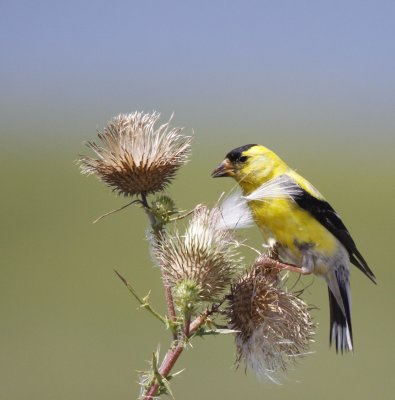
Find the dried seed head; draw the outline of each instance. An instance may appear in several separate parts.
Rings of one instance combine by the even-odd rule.
[[[155,241],[153,248],[154,254],[160,265],[164,274],[165,283],[174,289],[179,282],[186,281],[194,282],[200,288],[199,297],[202,301],[215,300],[224,289],[229,285],[241,259],[236,249],[237,244],[231,230],[219,228],[221,214],[218,208],[209,209],[205,207],[196,208],[184,235],[180,235],[178,231],[171,235],[162,234],[161,240]]]
[[[296,295],[286,291],[281,285],[281,280],[276,278],[271,267],[272,263],[264,257],[258,259],[251,270],[243,276],[232,287],[228,312],[230,328],[239,331],[236,335],[237,359],[237,365],[243,359],[248,367],[252,368],[259,376],[270,378],[275,381],[276,372],[285,372],[295,362],[297,358],[307,353],[314,334],[315,325],[312,321],[306,303]]]
[[[148,194],[163,190],[172,179],[179,168],[186,163],[190,151],[191,137],[181,135],[182,128],[172,128],[169,121],[156,128],[155,125],[160,117],[160,113],[144,114],[140,111],[132,114],[121,114],[109,122],[103,133],[97,133],[102,143],[101,146],[93,142],[88,142],[87,146],[95,152],[98,158],[93,158],[86,156],[81,156],[79,160],[82,174],[94,174],[115,191],[126,196],[131,196],[141,193]]]

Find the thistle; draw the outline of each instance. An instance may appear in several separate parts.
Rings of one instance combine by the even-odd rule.
[[[308,306],[299,296],[288,291],[283,285],[283,279],[279,278],[278,271],[272,268],[272,259],[266,255],[257,259],[251,270],[246,273],[232,286],[228,310],[227,311],[230,328],[236,330],[237,364],[244,360],[247,366],[254,370],[258,376],[266,377],[275,381],[277,372],[285,372],[300,357],[306,354],[313,339],[315,325],[311,319]]]
[[[161,191],[171,182],[180,166],[186,163],[190,152],[191,137],[182,134],[183,128],[174,128],[170,126],[171,119],[165,124],[155,127],[160,115],[159,113],[145,114],[141,112],[137,112],[130,114],[122,114],[112,119],[104,129],[103,133],[97,133],[102,145],[98,145],[94,142],[87,142],[87,147],[94,151],[98,158],[83,156],[79,158],[82,173],[89,175],[94,174],[115,191],[125,196],[133,196],[139,194],[149,194]]]
[[[187,286],[192,287],[193,282],[198,293],[198,297],[202,301],[215,300],[229,285],[238,267],[240,259],[236,250],[237,244],[232,230],[224,229],[220,226],[221,214],[218,208],[209,209],[205,207],[200,207],[195,210],[185,233],[181,235],[176,229],[173,235],[164,235],[161,240],[154,243],[154,254],[162,268],[165,283],[174,290],[180,287],[181,282],[190,282]]]
[[[307,305],[296,295],[288,292],[279,276],[275,257],[259,257],[250,271],[243,274],[235,229],[247,227],[254,221],[245,198],[238,193],[214,207],[198,206],[192,211],[181,214],[172,198],[162,193],[172,180],[180,167],[187,162],[190,150],[191,138],[182,134],[182,128],[174,128],[170,126],[171,119],[166,123],[156,126],[160,113],[147,114],[136,112],[128,115],[122,114],[112,119],[98,136],[101,143],[88,142],[87,146],[96,154],[96,158],[85,156],[79,158],[81,172],[88,175],[93,174],[120,195],[135,197],[127,205],[105,214],[101,218],[123,209],[131,204],[138,204],[149,218],[150,228],[148,236],[153,256],[159,267],[166,299],[167,315],[162,315],[150,304],[150,295],[142,296],[119,272],[114,271],[143,309],[147,311],[169,330],[171,337],[170,345],[161,362],[158,351],[153,352],[149,370],[141,374],[141,398],[151,400],[165,394],[172,395],[169,381],[179,373],[171,372],[186,346],[196,336],[226,334],[236,334],[237,362],[242,360],[259,374],[273,378],[276,372],[285,370],[300,356],[307,352],[314,333],[314,325],[310,318]],[[177,227],[168,229],[168,225],[192,215],[182,234]],[[228,317],[229,323],[227,327],[222,325],[225,313]],[[152,198],[147,195],[156,194]]]

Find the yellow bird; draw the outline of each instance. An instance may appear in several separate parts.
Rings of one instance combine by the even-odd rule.
[[[336,352],[353,350],[353,340],[351,320],[351,302],[349,266],[351,262],[376,284],[375,276],[358,250],[353,239],[337,213],[312,184],[289,167],[275,153],[263,146],[255,144],[249,144],[230,151],[224,160],[212,173],[212,177],[233,177],[239,184],[252,212],[255,221],[263,235],[265,243],[271,246],[275,245],[281,261],[288,264],[290,270],[296,270],[304,274],[312,273],[323,278],[328,286],[330,309],[330,344],[335,343]]]

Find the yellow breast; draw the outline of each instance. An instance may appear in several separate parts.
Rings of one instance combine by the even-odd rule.
[[[251,201],[250,206],[257,224],[262,231],[266,240],[270,239],[274,239],[280,244],[287,247],[297,258],[300,254],[300,246],[307,244],[317,251],[324,255],[331,255],[337,246],[337,241],[335,237],[314,218],[310,214],[299,207],[295,202],[290,199],[273,199],[262,201]]]

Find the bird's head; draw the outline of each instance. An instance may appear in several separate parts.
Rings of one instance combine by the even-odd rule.
[[[273,152],[262,145],[254,144],[249,144],[234,149],[227,154],[225,158],[215,169],[212,173],[212,177],[233,177],[240,185],[244,192],[249,192],[254,190],[267,181],[285,172],[288,168],[286,164]]]

